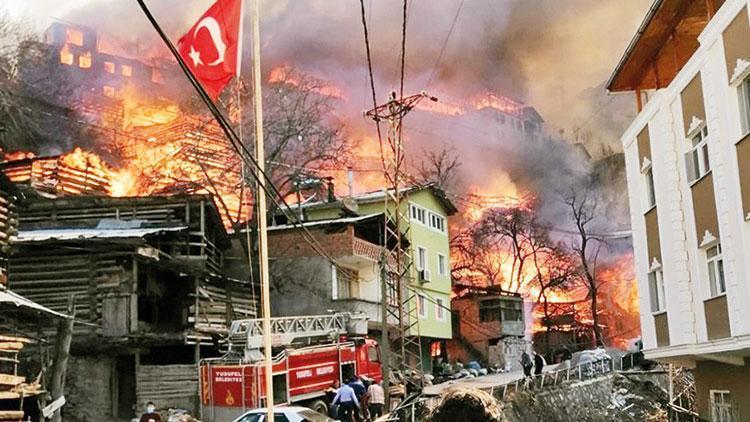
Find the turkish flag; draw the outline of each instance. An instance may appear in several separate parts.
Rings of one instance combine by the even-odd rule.
[[[212,99],[216,99],[223,89],[237,72],[241,35],[240,30],[241,26],[242,0],[217,0],[200,18],[193,26],[178,42],[178,49],[184,61]]]

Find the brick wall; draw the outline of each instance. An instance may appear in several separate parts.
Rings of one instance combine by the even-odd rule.
[[[305,239],[300,230],[294,229],[290,230],[275,230],[269,231],[269,255],[271,258],[282,257],[292,258],[297,257],[315,257],[319,255]],[[337,233],[327,233],[322,229],[308,229],[312,235],[332,257],[348,256],[353,254],[353,226],[348,226],[344,231]]]

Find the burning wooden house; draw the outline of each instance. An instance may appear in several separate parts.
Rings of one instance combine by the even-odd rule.
[[[495,286],[481,287],[454,284],[453,289],[454,296],[451,301],[451,307],[454,314],[454,338],[447,343],[448,360],[466,363],[475,359],[483,363],[508,369],[517,367],[522,352],[528,343],[525,339],[526,328],[524,306],[524,301],[520,294],[507,292]]]
[[[87,195],[52,198],[31,197],[19,209],[20,226],[9,266],[9,287],[52,310],[64,311],[71,298],[75,304],[76,325],[71,350],[70,370],[66,385],[66,415],[73,420],[94,420],[106,415],[116,418],[129,418],[150,399],[161,408],[178,407],[194,410],[198,400],[197,363],[201,357],[218,353],[217,338],[226,332],[229,320],[255,316],[255,308],[249,287],[242,281],[224,276],[223,257],[231,243],[212,198],[207,195],[158,196],[117,198]]]

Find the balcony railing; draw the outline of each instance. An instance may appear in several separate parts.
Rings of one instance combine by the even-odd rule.
[[[364,240],[354,237],[353,238],[353,254],[356,256],[371,260],[374,262],[378,262],[380,260],[382,251],[382,247]]]

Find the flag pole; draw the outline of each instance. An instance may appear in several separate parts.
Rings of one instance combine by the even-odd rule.
[[[267,421],[274,421],[273,410],[274,399],[273,392],[272,354],[270,311],[269,277],[266,220],[267,207],[266,202],[265,188],[266,180],[262,177],[258,179],[257,210],[258,214],[259,248],[260,259],[259,260],[261,289],[261,299],[263,310],[263,335],[265,362],[265,373]],[[260,11],[259,0],[254,0],[252,10],[253,73],[255,117],[255,156],[259,174],[265,174],[265,167],[261,74],[260,51]]]
[[[267,239],[266,226],[265,163],[263,143],[260,60],[259,25],[259,11],[258,0],[253,0],[253,40],[255,104],[256,132],[256,167],[258,188],[258,217],[260,260],[259,264],[261,277],[261,297],[263,308],[263,320],[266,388],[267,420],[273,420],[273,384],[271,355],[272,351],[270,332],[270,312]],[[153,16],[143,0],[136,0],[147,18],[175,58],[182,70],[220,126],[231,143],[239,139],[232,130],[225,116],[221,113],[203,87],[192,73],[179,52]]]

